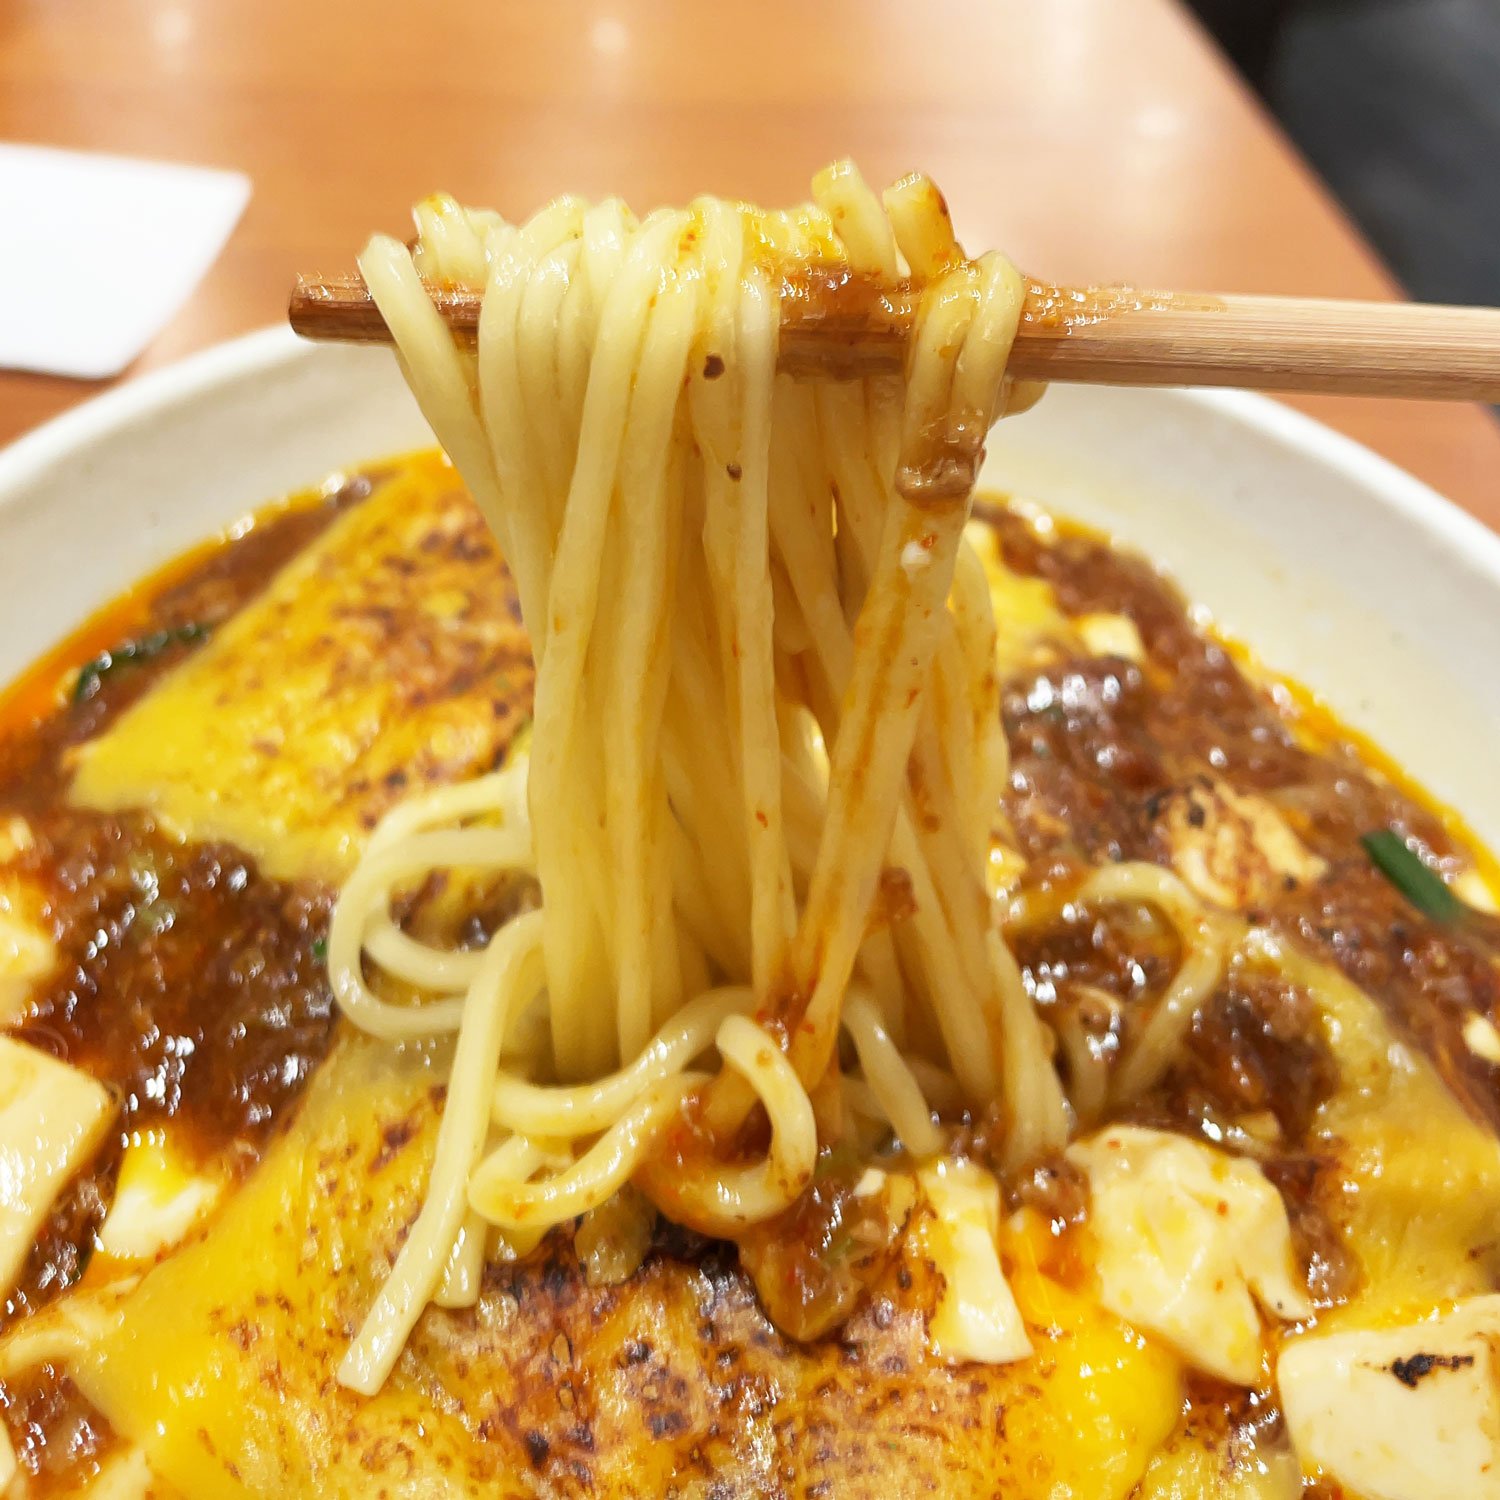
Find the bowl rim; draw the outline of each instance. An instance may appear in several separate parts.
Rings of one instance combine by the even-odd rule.
[[[119,384],[90,397],[24,433],[0,449],[0,507],[50,465],[106,435],[132,425],[201,392],[224,386],[291,361],[307,346],[290,329],[272,325],[212,345],[137,376],[126,376]]]
[[[207,347],[89,398],[0,448],[0,515],[49,466],[107,436],[143,422],[192,397],[315,357],[320,346],[299,337],[284,325],[271,325]],[[1350,437],[1268,396],[1240,390],[1170,387],[1156,387],[1162,399],[1202,409],[1283,450],[1342,475],[1408,521],[1425,530],[1468,567],[1481,571],[1500,593],[1500,534],[1425,483]]]

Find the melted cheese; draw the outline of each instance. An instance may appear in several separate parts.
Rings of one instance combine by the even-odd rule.
[[[1004,564],[996,532],[983,522],[971,521],[965,529],[965,538],[976,552],[985,571],[995,618],[1000,627],[996,645],[997,664],[1002,682],[1036,668],[1060,653],[1081,649],[1082,642],[1072,621],[1061,611],[1053,586],[1044,579],[1016,573]]]
[[[12,1022],[24,1011],[34,985],[52,969],[56,958],[55,944],[41,919],[42,899],[18,878],[9,877],[0,871],[0,1024]]]
[[[337,880],[350,868],[370,828],[389,805],[422,786],[461,778],[493,766],[529,706],[530,649],[507,599],[501,564],[482,519],[435,456],[407,464],[281,570],[264,592],[78,755],[73,798],[102,811],[144,805],[186,838],[228,840],[251,852],[271,875]]]
[[[332,1377],[346,1340],[389,1260],[377,1262],[373,1241],[411,1216],[435,1116],[424,1105],[436,1077],[421,1058],[397,1059],[384,1047],[361,1043],[347,1047],[319,1073],[294,1130],[226,1207],[208,1236],[184,1248],[142,1279],[111,1331],[73,1362],[72,1375],[114,1428],[143,1448],[153,1470],[194,1500],[250,1494],[356,1496],[368,1494],[367,1455],[426,1425],[426,1436],[415,1447],[429,1483],[408,1493],[434,1493],[443,1463],[453,1464],[465,1437],[461,1422],[436,1411],[400,1372],[369,1402],[335,1386]]]
[[[0,864],[12,861],[18,854],[25,853],[34,847],[34,836],[25,819],[17,815],[0,817]]]
[[[80,1384],[161,1473],[192,1496],[370,1494],[372,1467],[401,1494],[437,1494],[496,1481],[494,1464],[525,1474],[529,1440],[511,1418],[498,1436],[475,1427],[519,1387],[559,1388],[548,1351],[557,1333],[490,1292],[476,1315],[494,1342],[471,1364],[472,1328],[431,1313],[389,1387],[367,1403],[328,1382],[418,1197],[432,1125],[430,1059],[347,1046],[313,1088],[305,1115],[205,1236],[150,1273],[111,1329],[74,1358]],[[268,592],[83,753],[76,795],[97,806],[148,804],[186,833],[239,840],[277,873],[338,876],[395,790],[384,783],[391,769],[413,766],[416,780],[461,775],[493,758],[510,729],[490,722],[496,671],[510,672],[509,641],[463,607],[475,576],[499,580],[492,554],[469,555],[472,515],[430,478],[388,485],[279,576]],[[973,1382],[961,1406],[1004,1418],[998,1452],[936,1417],[938,1399],[914,1362],[896,1384],[931,1416],[933,1465],[958,1440],[994,1469],[994,1491],[1019,1499],[1129,1496],[1175,1424],[1181,1404],[1180,1358],[1246,1382],[1264,1372],[1258,1300],[1275,1312],[1302,1317],[1306,1301],[1291,1276],[1284,1215],[1272,1213],[1262,1178],[1225,1170],[1220,1154],[1173,1136],[1153,1143],[1141,1173],[1102,1163],[1094,1192],[1103,1236],[1141,1252],[1099,1275],[1105,1304],[1042,1276],[1013,1227],[1000,1226],[993,1182],[953,1168],[927,1196],[936,1208],[926,1247],[944,1282],[930,1328],[944,1358],[1019,1362],[941,1378]],[[1393,1042],[1372,1003],[1315,965],[1302,978],[1330,1017],[1347,1084],[1319,1119],[1353,1187],[1351,1234],[1366,1264],[1366,1288],[1324,1328],[1422,1315],[1490,1281],[1482,1256],[1500,1212],[1500,1147],[1461,1112],[1427,1067]],[[1008,572],[986,530],[978,538],[1001,622],[1002,672],[1017,673],[1058,651],[1128,647],[1114,619],[1068,621],[1048,584]],[[592,1382],[615,1420],[634,1412],[615,1351],[668,1324],[680,1292],[694,1320],[708,1295],[701,1272],[682,1270],[682,1286],[648,1278],[595,1304],[572,1334],[585,1365],[601,1340]],[[117,1245],[165,1244],[202,1206],[180,1201],[169,1163],[142,1158],[123,1175]],[[776,1414],[803,1410],[796,1353],[731,1415],[747,1453],[768,1453],[767,1487],[782,1461]],[[377,642],[461,642],[480,676],[412,677],[412,662],[383,665]],[[413,609],[401,562],[435,535],[455,583],[425,590],[413,616],[386,622],[389,601]],[[1146,1496],[1196,1496],[1217,1455],[1181,1449],[1147,1475]],[[663,1490],[676,1450],[642,1438],[621,1455],[622,1492]],[[1265,1489],[1213,1489],[1223,1496],[1291,1494],[1280,1461]]]
[[[92,1078],[30,1046],[7,1037],[0,1037],[0,1288],[11,1288],[57,1195],[93,1155],[115,1115],[115,1106],[108,1092]]]
[[[995,1494],[1050,1500],[1109,1500],[1132,1496],[1150,1461],[1175,1426],[1182,1402],[1182,1368],[1173,1353],[1100,1306],[1094,1299],[1062,1286],[1039,1270],[1038,1248],[1050,1233],[1035,1213],[1024,1210],[1011,1222],[1003,1241],[1007,1262],[1013,1264],[1010,1283],[1037,1350],[1030,1360],[1006,1369],[1023,1388],[1029,1380],[1040,1399],[1015,1402],[1006,1409],[1001,1441],[1015,1447],[1019,1475],[1035,1474],[1030,1483],[1018,1478],[1015,1489],[997,1485]],[[1034,1456],[1052,1454],[1055,1466],[1050,1475]]]
[[[1492,1290],[1499,1267],[1494,1226],[1500,1219],[1500,1139],[1465,1113],[1428,1061],[1393,1034],[1376,1004],[1337,971],[1260,932],[1251,935],[1250,951],[1276,955],[1284,976],[1307,991],[1317,1003],[1340,1068],[1341,1087],[1319,1110],[1312,1133],[1325,1141],[1331,1171],[1343,1185],[1336,1208],[1363,1274],[1348,1301],[1319,1313],[1322,1330],[1388,1326],[1427,1317],[1456,1299]]]
[[[1500,1032],[1488,1017],[1477,1011],[1466,1018],[1462,1034],[1466,1045],[1475,1055],[1492,1064],[1500,1064]]]
[[[1305,1336],[1290,1342],[1281,1353],[1276,1372],[1283,1410],[1296,1450],[1310,1475],[1329,1478],[1370,1500],[1426,1500],[1439,1493],[1447,1500],[1500,1500],[1500,1309],[1500,1295],[1472,1299],[1433,1320],[1400,1328]]]
[[[1479,869],[1471,867],[1460,871],[1452,880],[1452,890],[1460,899],[1479,910],[1493,914],[1500,910],[1496,900],[1496,894],[1489,881]]]
[[[444,1075],[441,1056],[346,1040],[312,1083],[301,1117],[203,1234],[150,1271],[68,1363],[79,1386],[167,1484],[196,1500],[262,1495],[284,1499],[468,1493],[567,1492],[662,1494],[697,1463],[738,1493],[772,1492],[790,1472],[850,1495],[889,1494],[892,1472],[962,1493],[1003,1493],[1012,1500],[1125,1500],[1176,1419],[1182,1399],[1178,1360],[1095,1303],[1040,1274],[1023,1235],[1001,1228],[1015,1302],[1036,1352],[1016,1364],[949,1369],[927,1356],[924,1319],[911,1309],[849,1329],[844,1340],[802,1350],[773,1336],[745,1283],[720,1268],[653,1256],[624,1286],[597,1290],[546,1251],[521,1267],[492,1268],[475,1309],[427,1313],[389,1383],[368,1400],[336,1386],[331,1376],[416,1207],[435,1129],[434,1087]],[[957,1184],[978,1193],[990,1268],[996,1271],[988,1195],[958,1173]]]
[[[1225,1380],[1248,1386],[1261,1382],[1264,1354],[1259,1304],[1280,1319],[1305,1318],[1313,1310],[1294,1266],[1288,1221],[1280,1196],[1252,1162],[1232,1157],[1182,1136],[1139,1127],[1119,1126],[1069,1148],[1069,1157],[1088,1173],[1092,1196],[1091,1221],[1102,1304],[1135,1326],[1160,1336],[1192,1364]]]
[[[1201,1431],[1191,1422],[1177,1432],[1153,1459],[1132,1500],[1301,1500],[1304,1495],[1303,1477],[1295,1457],[1288,1449],[1257,1445],[1235,1433],[1234,1437]]]
[[[68,1500],[76,1493],[77,1500],[167,1500],[168,1493],[153,1474],[143,1451],[135,1446],[106,1459],[96,1475],[76,1491],[70,1492]]]
[[[1078,616],[1075,625],[1086,649],[1095,656],[1117,656],[1140,665],[1146,662],[1146,652],[1137,626],[1130,617],[1118,613],[1096,612]]]

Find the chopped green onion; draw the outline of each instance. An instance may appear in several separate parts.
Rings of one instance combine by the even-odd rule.
[[[325,961],[327,956],[327,940],[321,937],[314,940],[311,946],[311,953],[314,960],[321,962]]]
[[[72,702],[81,703],[91,698],[98,692],[104,677],[123,666],[145,664],[173,645],[198,642],[208,635],[208,627],[201,623],[191,623],[153,632],[143,637],[127,640],[112,649],[103,652],[82,666],[72,692]]]
[[[825,1264],[837,1263],[843,1261],[854,1247],[855,1239],[853,1232],[847,1229],[834,1236],[829,1243],[825,1252]]]
[[[1394,830],[1382,829],[1362,836],[1360,841],[1372,862],[1409,902],[1437,922],[1453,922],[1464,914],[1464,906],[1439,875],[1428,867]]]
[[[814,1170],[814,1179],[820,1181],[835,1175],[848,1175],[859,1163],[860,1158],[854,1147],[845,1141],[824,1149],[818,1156]]]

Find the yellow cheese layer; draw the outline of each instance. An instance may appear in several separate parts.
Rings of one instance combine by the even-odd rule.
[[[267,589],[78,755],[73,797],[82,805],[108,811],[145,806],[188,839],[226,839],[251,852],[272,875],[337,880],[351,867],[366,834],[384,810],[412,790],[489,769],[530,707],[530,653],[501,563],[483,521],[443,462],[434,454],[409,461],[277,574]]]
[[[1340,1068],[1340,1088],[1319,1110],[1313,1133],[1326,1138],[1332,1172],[1341,1185],[1334,1213],[1360,1262],[1363,1278],[1347,1302],[1319,1314],[1319,1329],[1390,1326],[1431,1315],[1457,1298],[1490,1291],[1499,1268],[1494,1227],[1500,1220],[1500,1139],[1465,1113],[1426,1058],[1395,1037],[1375,1002],[1329,965],[1310,958],[1280,940],[1269,939],[1287,979],[1308,991],[1318,1005]]]
[[[345,1042],[316,1079],[299,1122],[200,1239],[147,1273],[109,1330],[73,1361],[73,1376],[118,1432],[143,1447],[161,1480],[198,1500],[270,1494],[280,1500],[465,1492],[655,1494],[696,1471],[733,1479],[735,1493],[763,1493],[789,1472],[810,1484],[827,1476],[841,1496],[922,1494],[936,1475],[953,1495],[1003,1493],[1013,1500],[1124,1500],[1176,1419],[1181,1393],[1178,1362],[1106,1312],[1023,1263],[1013,1279],[1036,1353],[1014,1365],[947,1367],[927,1354],[921,1316],[901,1308],[810,1349],[781,1340],[767,1326],[746,1283],[717,1261],[653,1259],[622,1288],[591,1289],[564,1252],[491,1273],[477,1310],[427,1313],[389,1383],[372,1399],[338,1388],[332,1375],[414,1212],[434,1132],[435,1089],[446,1069],[423,1054],[360,1040]]]

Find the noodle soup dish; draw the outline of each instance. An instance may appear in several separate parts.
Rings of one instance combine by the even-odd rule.
[[[360,265],[401,357],[260,342],[0,458],[0,550],[47,559],[47,537],[99,510],[99,546],[65,585],[20,581],[0,709],[0,1207],[7,1299],[0,1335],[0,1468],[15,1495],[884,1495],[1382,1497],[1489,1494],[1500,1408],[1491,1352],[1500,1317],[1492,1227],[1500,1207],[1500,879],[1484,842],[1497,828],[1470,732],[1500,718],[1484,686],[1414,726],[1399,706],[1439,701],[1444,672],[1484,658],[1483,623],[1436,668],[1444,611],[1495,597],[1500,571],[1436,502],[1265,408],[1170,394],[1040,391],[1004,373],[1025,286],[1003,257],[965,258],[925,178],[876,194],[844,163],[819,176],[809,206],[774,214],[713,200],[649,215],[562,198],[519,225],[436,198],[419,205],[414,246],[376,237]],[[777,298],[805,264],[922,289],[904,368],[851,377],[777,373]],[[1258,525],[1325,493],[1320,526],[1369,515],[1363,547],[1260,564],[1256,530],[1222,494],[1277,479]],[[1418,555],[1433,610],[1388,652],[1365,630],[1360,581]],[[478,343],[446,330],[423,283],[483,287]],[[1173,509],[1187,473],[1204,481],[1191,529]],[[235,473],[193,484],[209,453]]]

